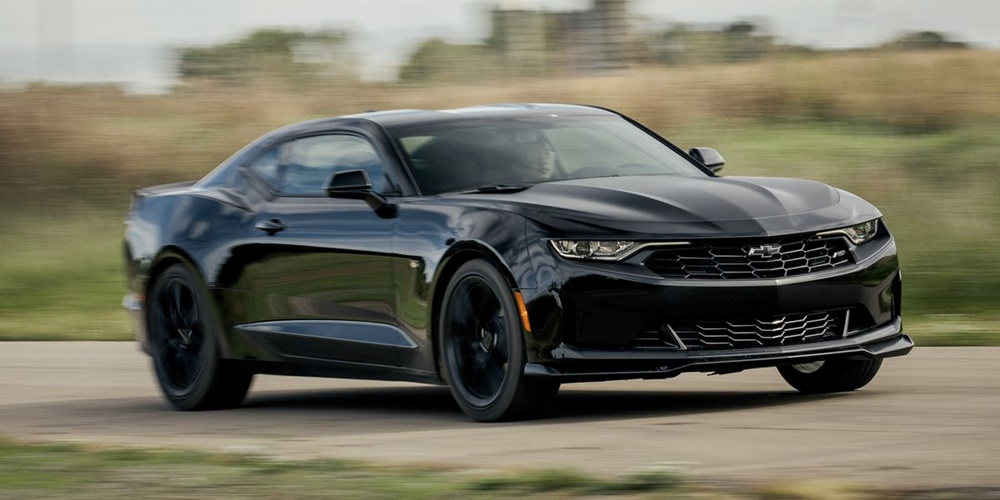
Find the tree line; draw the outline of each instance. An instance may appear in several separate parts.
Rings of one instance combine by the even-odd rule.
[[[358,55],[351,45],[352,37],[347,30],[304,31],[281,29],[260,29],[234,41],[215,45],[179,48],[177,72],[182,82],[210,80],[230,84],[265,82],[294,86],[335,81],[355,81],[359,79]],[[626,56],[629,64],[650,65],[681,65],[751,61],[765,58],[814,54],[820,51],[810,47],[785,43],[758,24],[746,20],[718,26],[676,24],[667,28],[638,34],[629,42]],[[418,44],[399,70],[398,80],[405,83],[445,81],[468,81],[490,78],[553,76],[567,73],[567,69],[560,62],[556,48],[547,46],[532,54],[507,54],[489,37],[481,43],[452,43],[439,38],[430,38]],[[963,49],[969,46],[938,31],[907,32],[878,46],[863,50],[912,50]]]

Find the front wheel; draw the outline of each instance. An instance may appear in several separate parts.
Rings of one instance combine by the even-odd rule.
[[[526,379],[523,372],[526,361],[523,335],[519,316],[510,289],[502,275],[490,264],[481,260],[474,260],[461,265],[446,288],[439,318],[438,356],[441,371],[456,401],[465,413],[479,421],[498,421],[531,418],[541,416],[554,400],[559,388],[558,383]]]
[[[182,410],[220,409],[238,406],[244,398],[252,380],[252,375],[220,359],[218,345],[221,329],[213,319],[211,306],[199,279],[184,265],[174,264],[158,276],[150,289],[147,304],[147,316],[150,345],[155,373],[163,394],[173,406]]]
[[[801,392],[813,394],[851,391],[862,387],[869,383],[876,375],[882,363],[882,359],[865,359],[861,360],[843,359],[833,359],[801,364],[779,366],[778,371],[790,385]]]

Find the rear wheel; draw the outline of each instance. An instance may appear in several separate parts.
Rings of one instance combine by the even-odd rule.
[[[882,363],[882,359],[865,359],[861,360],[843,359],[831,359],[802,364],[778,366],[778,371],[791,386],[804,393],[826,393],[851,391],[862,387],[869,383],[876,375]]]
[[[155,373],[164,396],[177,408],[183,410],[221,409],[238,406],[245,397],[253,376],[220,359],[218,346],[221,330],[210,313],[211,307],[199,279],[187,267],[175,263],[158,276],[150,289],[147,304],[147,316],[150,347]]]
[[[519,315],[507,282],[493,266],[481,259],[462,264],[446,288],[440,314],[438,350],[440,369],[456,401],[465,413],[477,420],[484,421],[514,420],[541,416],[554,400],[559,388],[558,383],[527,379],[523,373],[526,360],[523,336]]]

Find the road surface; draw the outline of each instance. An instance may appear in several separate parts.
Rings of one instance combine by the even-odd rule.
[[[83,441],[113,445],[198,448],[267,454],[286,458],[337,457],[386,464],[432,464],[478,469],[576,468],[608,476],[653,467],[676,469],[693,476],[737,482],[831,481],[883,487],[926,488],[970,486],[1000,488],[1000,348],[916,348],[910,356],[886,360],[879,375],[868,387],[850,394],[803,396],[792,391],[771,368],[723,376],[688,374],[669,380],[565,385],[549,418],[527,422],[481,425],[462,416],[446,388],[399,383],[258,376],[244,407],[235,410],[185,413],[171,410],[157,392],[147,358],[130,342],[0,342],[0,434],[27,440]]]

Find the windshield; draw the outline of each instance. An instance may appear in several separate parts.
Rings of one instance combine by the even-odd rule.
[[[660,175],[705,176],[704,172],[657,139],[617,116],[580,116],[560,117],[548,115],[530,117],[461,119],[444,123],[413,125],[395,127],[390,131],[403,147],[422,193],[430,195],[448,192],[482,190],[529,185],[551,181],[615,176]]]

